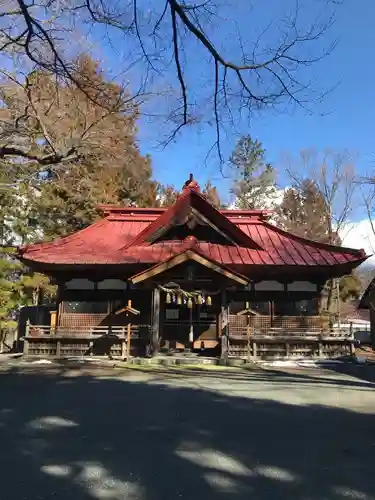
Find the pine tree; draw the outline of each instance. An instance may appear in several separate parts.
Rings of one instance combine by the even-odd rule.
[[[26,269],[15,257],[16,246],[35,240],[35,226],[32,222],[32,214],[29,208],[25,185],[15,183],[10,170],[7,174],[3,169],[1,178],[0,193],[0,349],[3,344],[7,333],[16,328],[16,320],[19,309],[25,305],[37,304],[43,295],[49,300],[55,295],[55,287],[49,283],[49,279],[45,276]]]
[[[265,161],[265,152],[260,141],[254,140],[248,134],[239,139],[230,158],[229,163],[234,172],[235,180],[232,188],[232,192],[235,196],[235,206],[239,209],[271,209],[276,201],[277,193],[275,185],[275,171],[273,167]]]
[[[47,299],[52,299],[55,294],[55,287],[49,283],[48,277],[29,271],[15,258],[16,248],[3,246],[0,249],[0,349],[6,341],[6,335],[17,327],[17,313],[22,306],[31,305],[37,305],[43,296]]]
[[[19,279],[19,275],[23,266],[11,257],[15,250],[10,247],[1,247],[0,250],[0,329],[1,333],[8,328],[13,328],[16,326],[15,317],[15,312],[20,303],[21,295],[21,289]]]

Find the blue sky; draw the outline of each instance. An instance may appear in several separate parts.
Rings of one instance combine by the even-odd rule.
[[[300,109],[292,113],[279,113],[269,109],[252,117],[250,123],[244,121],[237,123],[238,136],[248,134],[261,140],[267,152],[267,160],[277,168],[281,186],[289,183],[283,172],[282,158],[286,152],[296,156],[301,149],[314,148],[321,150],[329,148],[341,151],[346,149],[358,155],[357,165],[360,172],[364,174],[374,169],[375,161],[374,127],[375,115],[375,69],[373,52],[375,47],[375,0],[342,0],[336,9],[336,21],[323,40],[313,45],[318,53],[333,39],[338,39],[338,45],[330,56],[313,66],[312,74],[318,87],[325,89],[339,82],[338,86],[326,96],[323,105],[312,106],[313,113],[309,114]],[[223,201],[228,201],[229,181],[221,175],[217,160],[205,161],[207,153],[214,140],[214,131],[212,126],[202,124],[192,129],[184,128],[175,142],[162,150],[156,143],[165,133],[162,121],[151,122],[141,117],[139,124],[139,140],[141,151],[152,156],[154,177],[164,183],[180,187],[192,171],[202,184],[210,178],[219,188]],[[330,0],[235,0],[215,0],[214,4],[221,4],[220,15],[237,22],[246,42],[256,39],[256,29],[261,30],[270,19],[279,18],[295,8],[296,2],[306,7],[303,13],[302,26],[308,25],[320,10],[325,10]],[[73,50],[89,50],[97,57],[112,76],[119,75],[126,65],[124,61],[134,48],[122,38],[117,30],[112,31],[110,44],[106,40],[107,29],[97,26],[83,31],[80,43],[71,44]],[[196,44],[190,42],[186,56],[191,65],[185,75],[188,85],[195,84],[195,92],[203,87],[202,74],[207,67],[207,61],[201,61]],[[235,38],[231,38],[227,29],[228,23],[221,23],[222,29],[208,31],[209,37],[230,58],[238,60],[238,49]],[[222,141],[224,156],[228,157],[234,146],[236,137],[233,133]],[[163,8],[164,0],[144,0],[138,4],[147,12],[147,3],[152,8]],[[176,70],[172,64],[168,76],[177,89]],[[135,89],[136,84],[130,73],[130,82]],[[149,49],[148,41],[144,39],[145,44]]]
[[[239,132],[248,133],[262,141],[267,151],[267,159],[280,169],[280,181],[285,183],[282,172],[281,156],[286,152],[296,155],[299,150],[312,147],[319,149],[330,148],[341,150],[346,149],[358,153],[358,168],[363,173],[372,169],[375,162],[375,143],[374,139],[375,101],[374,93],[375,69],[373,53],[375,46],[375,32],[373,23],[375,18],[375,2],[371,0],[344,0],[343,4],[338,7],[336,13],[336,21],[329,34],[331,38],[338,38],[339,42],[332,55],[314,67],[314,76],[317,83],[324,89],[340,81],[337,88],[325,98],[323,106],[313,108],[313,115],[298,110],[292,114],[283,114],[265,110],[261,115],[253,117],[250,124],[239,124]],[[160,129],[160,124],[147,124],[141,120],[139,137],[142,151],[152,154],[155,177],[163,182],[173,184],[179,187],[192,171],[202,184],[206,179],[211,178],[218,186],[224,199],[227,197],[228,181],[220,175],[217,162],[213,161],[205,165],[206,152],[212,143],[213,131],[208,126],[197,130],[185,129],[179,136],[178,141],[163,150],[157,147],[156,142]],[[230,151],[234,144],[234,137],[230,137],[225,143],[226,150]]]

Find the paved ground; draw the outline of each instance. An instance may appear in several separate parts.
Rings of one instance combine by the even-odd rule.
[[[358,371],[352,377],[330,371],[306,370],[293,371],[179,370],[122,370],[107,368],[79,368],[51,365],[28,367],[4,367],[0,377],[0,475],[0,500],[93,500],[173,500],[181,498],[194,500],[233,499],[276,500],[375,499],[375,384],[369,381],[369,372]]]

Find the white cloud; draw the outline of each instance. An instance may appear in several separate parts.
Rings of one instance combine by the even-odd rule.
[[[375,253],[375,236],[372,230],[371,225],[368,219],[364,219],[357,222],[352,222],[346,225],[345,229],[341,233],[341,237],[343,241],[343,246],[345,246],[353,248],[364,249],[367,254],[371,254]]]

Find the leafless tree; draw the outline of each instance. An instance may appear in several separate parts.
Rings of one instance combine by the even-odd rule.
[[[355,210],[358,206],[359,196],[358,186],[356,182],[355,155],[349,151],[339,152],[327,149],[322,152],[313,149],[301,151],[298,161],[289,158],[286,170],[295,186],[300,186],[303,180],[310,179],[314,182],[324,198],[327,213],[326,213],[328,233],[328,242],[335,245],[339,240],[338,236],[343,234]]]
[[[363,201],[372,234],[375,238],[375,183],[374,179],[370,177],[361,179],[359,183]],[[369,240],[368,243],[374,253],[375,251],[374,247]]]
[[[162,114],[168,118],[169,128],[167,143],[175,138],[182,128],[202,120],[202,115],[214,126],[216,138],[213,146],[222,161],[221,143],[224,129],[235,125],[243,114],[251,116],[257,109],[288,105],[306,108],[314,101],[320,100],[327,89],[315,89],[308,68],[329,54],[337,42],[327,40],[326,35],[334,21],[333,10],[339,2],[332,0],[326,0],[327,9],[324,13],[318,12],[316,18],[306,27],[306,12],[297,0],[280,2],[278,11],[267,13],[263,1],[257,6],[246,0],[233,2],[215,0],[190,3],[185,0],[158,0],[151,2],[139,0],[125,0],[121,2],[105,0],[6,0],[0,7],[0,53],[62,76],[80,87],[80,82],[75,79],[72,64],[74,44],[66,44],[68,38],[96,34],[102,36],[114,49],[126,54],[124,70],[134,70],[139,80],[136,93],[153,91],[169,98],[163,102]],[[316,0],[306,0],[309,17],[314,8],[321,9],[323,3]],[[257,8],[261,9],[261,19],[268,18],[263,26],[257,13]]]
[[[73,85],[68,86],[54,75],[44,70],[30,73],[21,81],[8,72],[0,69],[0,76],[4,77],[0,82],[0,185],[3,174],[8,183],[14,171],[14,178],[30,179],[34,176],[39,177],[41,170],[61,176],[65,169],[80,165],[93,163],[104,168],[132,165],[135,173],[148,169],[148,163],[140,154],[135,141],[136,123],[139,113],[138,108],[121,86],[105,80],[99,66],[91,59],[84,55],[75,61],[74,79],[79,82],[84,92]]]
[[[355,210],[359,207],[360,199],[358,185],[355,181],[356,177],[355,162],[355,155],[349,151],[339,152],[331,150],[326,150],[320,153],[313,149],[301,151],[297,163],[290,159],[286,169],[294,185],[298,188],[304,180],[311,179],[316,185],[323,197],[325,208],[325,225],[327,229],[327,242],[333,245],[339,245],[343,237],[347,236],[352,218],[355,214]],[[336,280],[331,280],[327,288],[327,311],[331,310],[333,297],[337,284]]]

